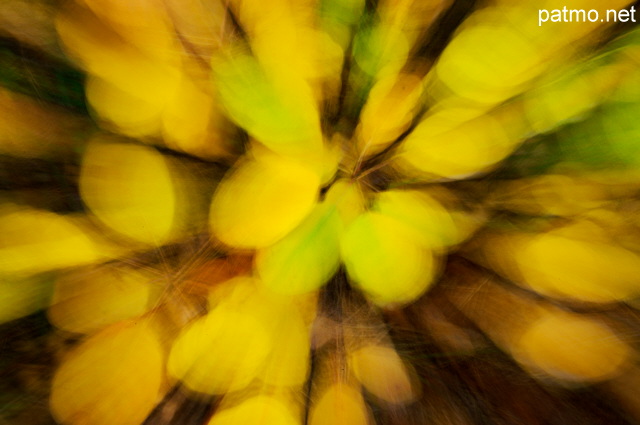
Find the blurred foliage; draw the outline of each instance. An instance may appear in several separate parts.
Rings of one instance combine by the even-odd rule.
[[[632,424],[640,422],[638,351],[640,288],[637,277],[640,266],[640,33],[635,26],[597,22],[537,24],[538,9],[563,7],[555,0],[533,5],[494,0],[229,0],[135,0],[8,1],[0,5],[0,390],[0,422],[12,424],[112,425],[349,424],[495,423]],[[601,8],[596,0],[578,0],[573,8]],[[631,7],[625,0],[615,0],[607,8]]]

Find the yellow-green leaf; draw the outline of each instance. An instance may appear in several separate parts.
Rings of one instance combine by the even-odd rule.
[[[225,108],[230,118],[256,139],[274,151],[281,154],[302,157],[322,155],[322,138],[318,111],[309,87],[303,83],[295,84],[295,88],[283,81],[277,82],[264,72],[260,64],[254,57],[242,52],[227,51],[226,53],[214,57],[212,64],[214,84],[218,92],[220,101]]]
[[[256,260],[256,268],[265,285],[274,292],[293,295],[312,291],[320,288],[336,271],[339,265],[339,238],[341,227],[340,217],[334,205],[324,204],[317,206],[313,212],[294,230],[275,244],[259,251]]]
[[[401,222],[391,217],[375,212],[366,212],[352,222],[341,239],[341,249],[342,257],[350,277],[360,289],[375,302],[382,305],[406,303],[414,300],[425,292],[433,281],[437,266],[433,254],[414,234],[413,230]]]

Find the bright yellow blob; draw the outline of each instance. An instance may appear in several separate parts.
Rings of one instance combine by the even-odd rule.
[[[104,126],[116,132],[132,137],[154,136],[160,134],[162,114],[164,104],[151,101],[140,96],[126,91],[101,77],[89,76],[86,83],[86,93],[87,99],[93,110],[98,116]]]
[[[52,282],[39,278],[34,278],[11,280],[3,277],[0,281],[0,324],[1,324],[27,316],[48,306],[51,297],[52,289]]]
[[[506,24],[481,23],[477,25],[468,27],[458,33],[447,46],[435,68],[438,78],[459,96],[483,103],[497,103],[516,93],[522,85],[538,74],[541,69],[541,55],[536,45],[528,39],[516,28]],[[492,49],[486,49],[489,44]]]
[[[522,141],[518,138],[512,138],[506,133],[506,129],[502,122],[495,117],[487,114],[465,121],[464,117],[474,111],[456,110],[452,109],[436,113],[423,120],[407,137],[403,142],[398,157],[401,167],[411,173],[421,174],[427,177],[455,179],[463,178],[486,171],[509,155]]]
[[[225,155],[227,146],[217,134],[221,133],[222,121],[221,114],[211,94],[200,89],[184,72],[174,96],[163,111],[162,122],[162,132],[166,142],[169,147],[194,155],[209,159]]]
[[[238,405],[217,411],[208,423],[208,425],[237,425],[241,424],[264,425],[299,425],[301,422],[299,418],[296,418],[290,408],[277,398],[264,395],[259,395],[243,401]]]
[[[539,292],[558,297],[568,297],[586,301],[604,302],[621,300],[640,294],[640,286],[637,279],[640,272],[640,257],[636,254],[617,246],[601,242],[571,239],[549,233],[538,236],[524,242],[520,249],[514,252],[516,262],[525,282]]]
[[[284,157],[269,155],[256,160],[251,159],[242,163],[225,177],[218,187],[211,204],[210,223],[213,234],[224,243],[235,247],[250,248],[267,246],[282,238],[296,227],[312,209],[318,195],[320,183],[320,177],[300,163]]]
[[[349,361],[354,374],[366,390],[380,400],[394,405],[410,403],[417,397],[412,384],[415,380],[415,376],[411,376],[410,370],[393,348],[389,346],[379,345],[367,345],[357,349],[349,354]]]
[[[270,331],[259,317],[224,306],[219,306],[205,316],[198,319],[185,328],[173,344],[167,367],[170,375],[181,380],[190,390],[208,394],[220,394],[245,388],[257,376],[272,348],[274,341]]]
[[[180,73],[175,64],[164,61],[167,51],[172,50],[170,46],[174,41],[160,31],[149,33],[111,23],[106,23],[86,8],[69,3],[56,18],[56,29],[66,48],[73,57],[77,58],[86,71],[90,74],[86,90],[89,103],[98,114],[114,130],[134,137],[147,136],[155,136],[159,134],[162,111],[175,94],[179,83]],[[130,44],[138,36],[155,38],[152,43]],[[153,50],[161,55],[146,56],[138,47],[142,47],[149,53]],[[153,19],[147,14],[144,23],[150,23]],[[161,35],[165,36],[165,44],[158,39]],[[130,37],[126,41],[122,37],[123,33]],[[96,6],[102,2],[90,2]]]
[[[398,220],[414,229],[415,235],[423,244],[434,249],[450,246],[459,242],[461,238],[460,232],[448,211],[436,200],[425,193],[413,190],[389,190],[380,193],[376,198],[373,209],[378,212]]]
[[[213,288],[208,297],[209,309],[215,311],[222,310],[249,317],[248,321],[259,323],[255,330],[249,329],[245,332],[256,332],[260,338],[267,336],[269,347],[264,347],[268,352],[256,373],[257,379],[270,386],[281,387],[290,387],[299,386],[306,382],[309,371],[310,335],[310,324],[315,317],[317,299],[311,294],[294,297],[275,293],[267,288],[259,279],[246,276],[239,276],[220,283]],[[249,340],[241,344],[248,349],[253,349]],[[241,374],[254,373],[253,365],[250,370],[236,372]],[[245,333],[239,337],[245,337]]]
[[[617,337],[613,331],[605,325],[576,314],[553,310],[546,313],[525,331],[514,348],[514,357],[535,373],[542,373],[558,380],[572,382],[589,382],[605,380],[620,372],[625,363],[631,359],[632,349]]]
[[[310,348],[308,333],[304,333],[293,330],[294,333],[281,337],[281,343],[275,347],[272,353],[266,361],[264,370],[258,374],[258,378],[263,382],[278,388],[285,387],[301,387],[308,380],[309,366],[309,352]]]
[[[156,404],[161,392],[164,365],[162,350],[159,342],[144,322],[122,322],[106,329],[84,342],[69,354],[57,371],[53,379],[50,405],[52,414],[57,421],[66,425],[140,425]]]
[[[88,264],[103,258],[103,254],[99,248],[85,231],[75,223],[71,217],[56,214],[51,212],[29,208],[22,208],[12,205],[4,205],[0,210],[0,259],[0,274],[33,274],[68,267]]]
[[[573,225],[560,228],[550,232],[537,234],[517,233],[488,235],[482,243],[482,254],[481,261],[515,283],[528,287],[544,295],[558,298],[600,303],[614,302],[632,299],[636,297],[640,290],[636,277],[640,271],[640,257],[633,252],[613,243],[602,229],[590,222],[578,222]]]
[[[363,398],[361,394],[353,388],[344,384],[334,384],[325,390],[319,398],[317,402],[313,404],[310,413],[310,425],[334,425],[338,424],[361,425],[366,425],[370,424],[370,415]]]
[[[310,363],[310,330],[299,311],[292,308],[281,308],[279,314],[281,318],[273,328],[275,344],[264,365],[264,369],[259,373],[258,378],[264,383],[278,387],[300,387],[307,381]]]
[[[175,190],[172,175],[167,163],[160,153],[149,147],[131,144],[108,142],[93,142],[87,148],[83,157],[80,178],[80,190],[82,199],[99,220],[114,230],[138,241],[156,245],[160,245],[166,242],[173,236],[177,206]]]
[[[376,83],[370,92],[367,101],[361,114],[357,140],[358,147],[363,156],[371,156],[381,151],[388,146],[408,128],[418,110],[420,98],[422,94],[423,86],[420,78],[414,75],[401,73],[396,75],[391,75],[382,79]]]

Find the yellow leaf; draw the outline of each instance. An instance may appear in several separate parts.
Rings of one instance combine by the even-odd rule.
[[[210,223],[213,234],[224,243],[236,247],[251,248],[268,246],[285,236],[299,224],[312,209],[318,196],[320,185],[320,177],[302,164],[290,159],[275,155],[262,156],[259,160],[251,159],[244,161],[227,175],[219,185],[211,203]]]
[[[86,93],[87,99],[93,110],[98,115],[97,119],[102,120],[101,124],[106,128],[131,137],[157,136],[160,132],[162,115],[165,104],[130,93],[102,78],[89,75],[86,84]]]
[[[424,119],[404,140],[398,155],[401,167],[410,169],[432,178],[460,179],[486,171],[509,155],[521,142],[521,137],[513,137],[508,134],[500,116],[495,117],[487,114],[466,120],[466,117],[476,115],[475,111],[451,109],[436,113]]]
[[[398,138],[410,125],[418,109],[423,88],[421,80],[416,75],[399,73],[388,76],[378,81],[371,90],[366,103],[361,113],[359,126],[356,140],[360,151],[363,156],[371,156],[383,150]]]
[[[604,380],[616,375],[632,356],[632,349],[617,337],[613,331],[603,324],[577,314],[555,310],[549,310],[525,330],[513,349],[515,358],[536,374],[542,373],[562,381],[575,382],[591,382]]]
[[[417,378],[411,375],[410,371],[416,372],[406,366],[398,354],[391,346],[369,344],[359,348],[349,353],[349,361],[355,376],[361,382],[365,389],[378,399],[391,404],[406,404],[415,400],[416,394],[412,384]]]
[[[104,253],[87,232],[77,225],[72,217],[60,215],[51,212],[29,208],[22,208],[12,205],[3,205],[0,209],[0,256],[3,260],[0,264],[0,274],[33,274],[63,268],[93,263],[105,257]]]
[[[301,314],[295,308],[285,307],[279,313],[281,318],[273,328],[275,344],[271,352],[265,362],[264,369],[258,374],[258,378],[264,383],[278,387],[301,387],[307,380],[309,372],[310,346],[310,329],[305,323]]]
[[[162,155],[152,148],[131,144],[96,141],[88,145],[83,157],[80,178],[80,191],[83,200],[99,220],[118,232],[141,242],[160,245],[174,236],[173,232],[179,218],[174,179],[168,166]]]
[[[619,9],[629,4],[629,0],[612,0],[604,6],[599,0],[583,0],[572,2],[571,7],[586,13],[593,9],[599,12],[602,19],[574,21],[571,25],[556,25],[551,22],[540,22],[539,18],[545,11],[562,10],[566,5],[559,1],[546,1],[544,5],[528,3],[517,3],[500,0],[491,6],[478,9],[464,22],[447,46],[429,77],[444,82],[447,88],[443,97],[449,97],[452,90],[457,96],[476,102],[495,105],[528,89],[532,80],[546,71],[571,57],[588,43],[592,43],[598,38],[588,37],[589,33],[596,33],[600,26],[611,25],[603,19],[607,9]],[[490,52],[485,48],[491,44]]]
[[[212,288],[208,298],[209,309],[213,311],[231,311],[235,314],[244,314],[261,325],[254,331],[266,334],[271,344],[263,363],[256,373],[257,378],[266,384],[277,387],[293,387],[302,385],[306,381],[309,371],[310,337],[310,324],[314,320],[317,301],[315,296],[307,295],[293,297],[272,292],[258,279],[247,276],[238,276],[221,283]]]
[[[220,112],[211,94],[201,90],[189,76],[184,72],[174,97],[171,98],[163,112],[162,119],[162,131],[166,142],[168,146],[203,158],[210,159],[226,155],[229,147],[222,138],[221,131],[223,120]]]
[[[272,334],[261,319],[247,311],[241,311],[225,306],[219,306],[203,317],[198,319],[183,330],[173,345],[168,363],[168,371],[170,375],[183,381],[188,388],[194,391],[209,394],[221,394],[245,388],[259,373],[274,344]]]
[[[589,227],[581,226],[576,228],[584,238],[580,239],[561,234],[562,228],[557,231],[538,234],[513,234],[488,238],[483,244],[483,251],[490,266],[516,283],[529,287],[536,291],[548,296],[591,302],[613,302],[633,298],[640,292],[637,277],[640,272],[640,258],[637,254],[603,240],[595,233],[592,240],[585,230]]]
[[[52,282],[36,277],[24,279],[12,279],[4,278],[0,279],[0,320],[1,324],[27,316],[48,306],[51,298],[52,288]]]
[[[455,36],[442,54],[435,68],[435,72],[440,80],[459,96],[479,102],[492,104],[497,103],[521,91],[521,86],[537,75],[544,69],[540,50],[538,46],[524,35],[515,27],[504,22],[499,25],[488,22],[482,22],[477,25],[469,26]],[[487,53],[486,45],[492,45],[491,54]]]
[[[56,280],[53,293],[52,304],[48,310],[48,317],[52,324],[69,332],[90,333],[117,322],[127,319],[132,319],[145,313],[152,307],[161,290],[160,282],[153,282],[154,277],[139,271],[119,267],[112,265],[106,265],[95,269],[76,271],[61,276]]]
[[[84,342],[69,354],[57,371],[53,379],[50,405],[52,414],[57,421],[66,425],[137,425],[141,424],[159,400],[163,378],[163,356],[160,344],[146,323],[142,322],[121,322],[106,329]]]
[[[315,91],[326,90],[326,83],[333,85],[338,84],[343,58],[343,49],[324,32],[315,30],[317,0],[293,3],[289,1],[273,0],[268,5],[256,0],[233,0],[229,2],[242,26],[246,31],[253,51],[268,73],[284,81],[298,80],[309,84]]]
[[[237,425],[241,424],[264,425],[299,425],[301,420],[295,417],[290,408],[277,398],[264,395],[260,395],[244,400],[238,405],[217,411],[208,423],[208,425]]]
[[[325,143],[324,148],[324,152],[319,164],[311,163],[309,164],[318,170],[321,176],[322,186],[326,185],[332,182],[341,164],[344,154],[341,143],[334,138],[330,141]]]
[[[320,82],[331,79],[333,83],[338,81],[343,60],[343,50],[326,34],[309,27],[304,27],[304,23],[288,22],[283,22],[282,16],[277,16],[277,22],[270,27],[256,34],[252,40],[252,47],[256,54],[267,70],[281,78],[287,77],[299,79],[311,84],[313,88],[319,89]],[[274,50],[274,44],[280,47]]]
[[[582,241],[549,234],[527,240],[520,250],[515,252],[516,260],[526,283],[541,292],[557,296],[567,296],[589,301],[614,301],[634,296],[640,292],[640,286],[637,281],[637,277],[640,272],[640,257],[636,254],[615,245],[599,242]]]
[[[150,34],[143,29],[127,29],[117,24],[106,22],[88,9],[72,3],[67,3],[56,18],[56,29],[70,55],[78,59],[89,75],[87,82],[87,100],[94,110],[112,130],[134,137],[151,136],[159,136],[162,111],[178,90],[180,79],[180,72],[174,61],[169,60],[176,50],[171,47],[175,41],[162,29],[156,26]],[[135,47],[128,42],[139,36],[152,38],[151,43],[144,43]],[[140,20],[137,15],[126,15],[128,19],[133,19],[143,25],[150,24],[153,18],[145,12],[145,20]],[[109,5],[89,0],[96,9],[111,8],[116,2],[109,2]],[[118,28],[130,36],[128,41],[122,38],[123,33],[118,33]],[[136,47],[142,47],[149,55],[144,53]]]
[[[361,425],[367,425],[371,423],[370,418],[370,414],[361,394],[353,388],[344,384],[334,384],[325,390],[316,403],[313,404],[310,413],[310,425],[334,425],[338,424]]]
[[[172,63],[162,61],[148,56],[124,40],[112,27],[83,7],[67,3],[66,6],[56,18],[56,28],[66,48],[73,57],[77,58],[88,73],[100,78],[133,97],[159,107],[166,104],[173,95],[178,87],[180,74],[179,69]]]
[[[456,225],[448,211],[437,201],[425,193],[415,190],[390,190],[379,193],[374,203],[373,210],[398,220],[414,229],[414,234],[426,246],[437,249],[454,245],[460,241],[461,237]]]

